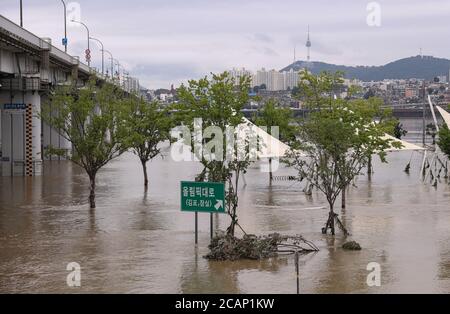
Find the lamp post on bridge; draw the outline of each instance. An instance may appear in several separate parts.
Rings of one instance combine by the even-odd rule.
[[[66,4],[64,0],[61,0],[62,3],[64,8],[64,37],[62,41],[63,44],[65,48],[65,53],[67,53],[67,47],[68,43],[67,38],[67,15]]]
[[[113,61],[114,59],[112,53],[110,51],[103,49],[102,50],[110,55],[111,65],[111,79],[113,79],[114,67]]]
[[[103,42],[98,39],[91,37],[89,37],[90,39],[95,41],[99,43],[100,43],[101,47],[102,57],[102,75],[104,75],[104,47]]]
[[[90,66],[90,59],[91,61],[90,52],[90,34],[89,29],[86,24],[80,21],[70,20],[73,22],[82,25],[86,28],[87,34],[87,45],[86,56],[86,60],[88,64],[89,68]]]
[[[20,26],[23,27],[23,5],[22,0],[20,0]]]

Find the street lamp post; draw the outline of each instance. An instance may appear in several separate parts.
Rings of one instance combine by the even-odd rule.
[[[64,35],[63,44],[65,48],[65,53],[67,53],[67,44],[68,46],[67,37],[67,15],[66,4],[64,0],[61,0],[62,3],[64,8]]]
[[[112,53],[110,51],[103,49],[102,50],[110,55],[111,65],[111,79],[113,79],[114,66],[113,61],[114,63],[113,59],[114,60]]]
[[[70,20],[73,22],[82,25],[86,28],[87,34],[87,44],[86,59],[87,62],[89,67],[90,67],[90,34],[89,29],[86,24],[80,21]]]
[[[23,5],[22,0],[20,0],[20,26],[23,27]]]
[[[104,53],[105,49],[104,51],[104,46],[102,42],[98,39],[91,37],[90,38],[90,39],[95,41],[99,43],[100,43],[101,47],[102,57],[102,75],[104,75]]]

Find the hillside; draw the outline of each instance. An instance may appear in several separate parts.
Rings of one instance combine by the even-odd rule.
[[[308,67],[312,72],[316,74],[322,71],[329,71],[333,72],[340,71],[344,72],[346,78],[355,78],[364,81],[379,81],[385,79],[402,79],[415,78],[431,80],[438,75],[444,75],[448,77],[450,66],[450,60],[441,58],[437,58],[430,56],[415,56],[395,61],[382,66],[350,66],[338,65],[321,62],[310,62]],[[298,70],[305,67],[305,61],[298,61],[280,70],[283,71],[288,71],[292,68]]]

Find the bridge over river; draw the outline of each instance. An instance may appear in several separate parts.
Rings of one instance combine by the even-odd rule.
[[[70,149],[71,145],[68,141],[59,135],[58,131],[53,129],[40,120],[38,116],[41,109],[41,103],[48,101],[48,94],[51,86],[74,83],[82,87],[93,73],[103,82],[110,79],[96,72],[96,70],[81,62],[78,57],[69,55],[51,44],[51,39],[39,37],[0,15],[0,153],[0,175],[7,176],[33,176],[42,174],[42,161],[46,158],[43,154],[44,148],[50,145],[57,148]],[[125,85],[120,85],[120,79],[113,82],[126,90]]]

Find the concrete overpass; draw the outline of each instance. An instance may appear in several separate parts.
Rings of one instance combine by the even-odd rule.
[[[75,83],[80,86],[84,85],[91,75],[95,73],[101,80],[108,80],[93,69],[79,61],[78,57],[72,56],[53,46],[50,39],[39,37],[0,15],[0,153],[0,176],[32,176],[41,174],[44,148],[50,145],[54,147],[65,149],[71,149],[71,144],[59,135],[58,131],[43,123],[38,117],[42,103],[48,99],[48,93],[51,87],[61,84]]]

